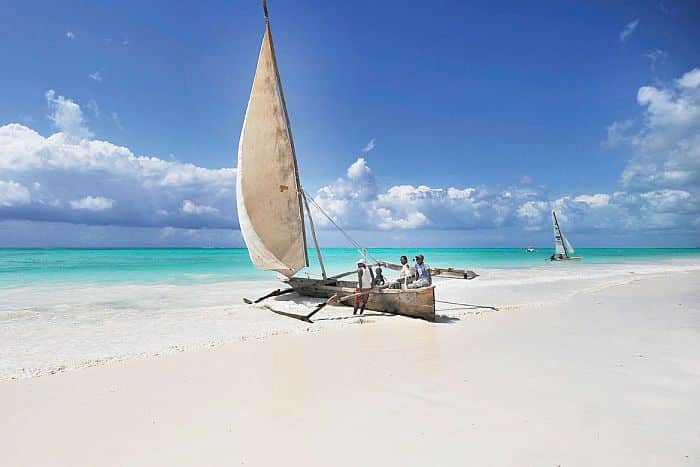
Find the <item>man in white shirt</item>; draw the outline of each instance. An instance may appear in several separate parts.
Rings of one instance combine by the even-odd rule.
[[[369,293],[374,283],[374,275],[372,269],[366,267],[364,258],[357,261],[358,271],[358,284],[355,290],[354,307],[353,315],[357,314],[359,307],[360,309],[359,315],[363,314],[366,305],[369,297]]]
[[[378,263],[382,266],[390,269],[399,271],[399,278],[394,283],[390,284],[390,288],[398,289],[401,288],[407,288],[407,284],[413,280],[413,273],[408,263],[408,258],[405,256],[400,256],[400,264],[396,264],[384,262]]]

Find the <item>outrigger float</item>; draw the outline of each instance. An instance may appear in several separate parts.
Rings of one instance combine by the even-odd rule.
[[[352,305],[356,294],[356,282],[341,279],[356,272],[352,271],[329,277],[326,272],[309,205],[313,204],[361,253],[365,259],[371,255],[348,235],[302,188],[291,127],[273,43],[267,6],[264,0],[265,29],[254,79],[239,142],[237,172],[237,206],[239,225],[252,262],[258,269],[278,272],[289,287],[275,290],[256,300],[243,299],[247,304],[258,303],[268,298],[294,292],[304,296],[326,299],[306,315],[298,315],[272,310],[282,314],[307,321],[325,306],[333,304]],[[419,288],[373,288],[370,293],[366,309],[435,321],[435,285]],[[321,271],[321,279],[297,277],[296,273],[309,265],[307,249],[305,213]],[[432,276],[465,279],[472,279],[477,276],[473,271],[445,268],[431,268]],[[371,266],[383,263],[372,257],[376,261]]]

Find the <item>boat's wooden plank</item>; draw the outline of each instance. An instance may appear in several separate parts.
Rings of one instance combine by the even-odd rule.
[[[424,319],[431,321],[435,321],[435,307],[434,286],[424,288],[403,290],[399,289],[372,289],[365,309],[392,313]],[[332,286],[324,284],[324,280],[299,278],[290,278],[289,285],[293,287],[302,295],[318,298],[329,298],[335,295],[354,295],[355,291],[354,283],[347,281],[338,281],[339,286]],[[349,306],[354,306],[354,297],[346,299],[340,303]],[[344,282],[353,286],[347,287],[340,286]]]

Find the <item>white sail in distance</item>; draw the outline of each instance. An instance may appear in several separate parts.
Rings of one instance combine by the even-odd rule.
[[[555,243],[555,253],[557,256],[560,255],[568,256],[564,243],[565,240],[562,234],[557,220],[556,215],[553,210],[552,214],[553,218],[552,217],[554,235]]]
[[[564,243],[564,245],[569,256],[573,255],[575,252],[575,250],[573,246],[569,241],[567,237],[563,236],[562,236]]]
[[[259,269],[276,271],[289,277],[308,264],[301,192],[291,130],[285,106],[284,96],[279,77],[269,23],[267,23],[238,147],[237,182],[236,190],[239,225],[253,264]]]

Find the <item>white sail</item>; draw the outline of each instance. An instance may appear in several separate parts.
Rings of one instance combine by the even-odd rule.
[[[575,253],[575,249],[574,248],[569,241],[567,237],[562,237],[564,242],[564,247],[565,245],[568,256],[570,256],[574,254]]]
[[[237,171],[237,207],[240,228],[253,264],[260,269],[277,271],[289,277],[308,264],[302,206],[295,153],[274,52],[270,29],[268,23],[263,39],[255,75],[239,143]]]
[[[567,252],[564,243],[564,239],[560,229],[558,223],[556,216],[554,212],[552,212],[553,217],[552,221],[553,223],[553,227],[555,243],[555,252],[556,256],[561,255],[567,256]]]

